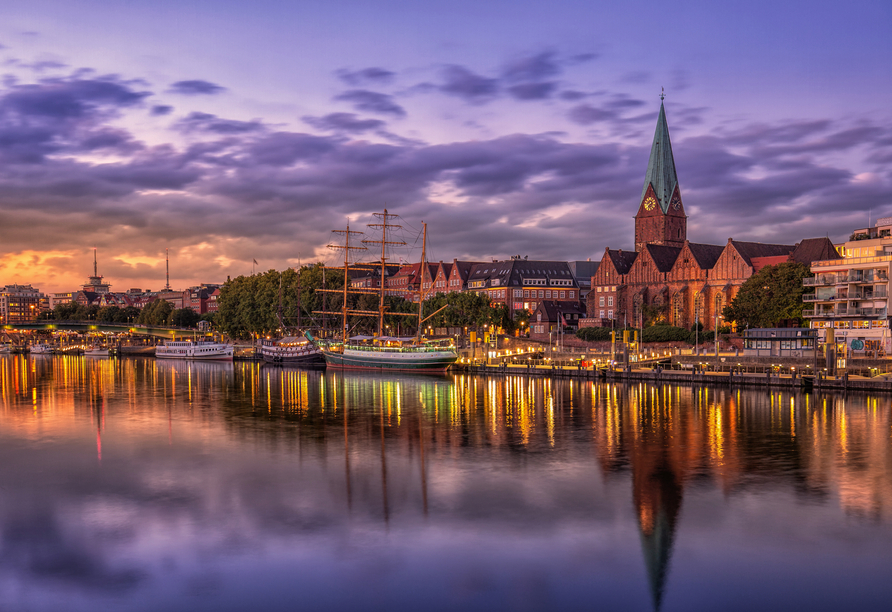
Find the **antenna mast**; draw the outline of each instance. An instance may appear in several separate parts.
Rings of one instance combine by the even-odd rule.
[[[165,291],[170,291],[169,276],[169,248],[166,248],[166,280]]]
[[[94,277],[98,277],[97,256],[97,250],[95,246],[94,248]]]
[[[363,244],[381,244],[380,274],[379,301],[379,316],[377,333],[378,337],[382,337],[383,333],[385,306],[386,249],[387,245],[404,245],[407,243],[400,241],[387,241],[387,232],[388,228],[395,229],[401,229],[400,225],[389,224],[388,220],[397,218],[399,215],[389,214],[386,208],[383,213],[373,213],[374,217],[381,219],[381,223],[368,224],[368,228],[382,229],[382,240],[363,240]]]

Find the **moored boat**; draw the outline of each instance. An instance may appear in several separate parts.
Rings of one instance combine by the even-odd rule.
[[[369,337],[353,337],[344,342],[329,342],[313,338],[308,331],[306,336],[320,347],[328,367],[343,369],[385,370],[423,372],[445,372],[458,358],[454,345],[444,346],[428,342],[416,342],[415,338]]]
[[[320,365],[325,362],[322,352],[315,344],[299,337],[288,337],[274,340],[262,340],[258,351],[265,362],[298,365]]]
[[[91,347],[84,350],[84,356],[99,357],[108,357],[110,354],[108,347],[103,347],[97,346],[95,347]]]
[[[232,361],[234,352],[232,346],[228,344],[204,341],[167,341],[156,347],[155,358],[176,359]]]
[[[349,225],[346,230],[337,230],[333,233],[345,236],[345,246],[333,245],[329,247],[344,250],[344,269],[343,297],[341,312],[343,335],[341,341],[315,339],[309,331],[305,333],[306,338],[321,349],[327,367],[343,369],[408,371],[419,372],[445,372],[458,358],[457,350],[452,343],[433,342],[422,340],[421,333],[423,323],[441,311],[445,306],[425,318],[423,314],[425,295],[423,282],[419,293],[417,314],[395,312],[391,314],[417,317],[417,329],[415,338],[388,337],[383,335],[385,310],[385,286],[386,246],[405,242],[388,241],[387,234],[388,229],[401,227],[387,223],[389,219],[397,217],[385,211],[375,215],[383,222],[369,225],[382,231],[382,240],[362,240],[366,243],[382,245],[382,251],[380,260],[381,280],[377,291],[379,298],[378,312],[348,308],[347,295],[352,292],[371,293],[363,290],[350,291],[350,251],[363,248],[350,245],[350,238],[361,233],[350,230]],[[378,316],[377,336],[356,336],[348,338],[348,315]],[[422,223],[423,230],[421,268],[426,265],[426,224]],[[336,314],[324,311],[315,311],[321,314]]]
[[[30,354],[53,354],[57,351],[52,345],[46,344],[35,344],[30,347]]]

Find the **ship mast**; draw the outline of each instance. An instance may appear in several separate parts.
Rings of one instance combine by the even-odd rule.
[[[382,238],[380,241],[376,240],[363,240],[363,244],[381,244],[379,302],[379,313],[377,336],[382,337],[383,335],[385,304],[386,251],[387,245],[401,245],[403,246],[407,243],[400,241],[387,241],[387,229],[401,229],[400,225],[389,224],[387,220],[397,218],[399,215],[389,214],[386,208],[383,213],[373,213],[374,217],[381,219],[381,223],[368,224],[368,227],[382,230]]]
[[[422,222],[423,230],[422,247],[421,262],[419,268],[420,275],[419,294],[418,323],[416,333],[416,343],[420,342],[421,330],[424,319],[423,318],[424,288],[424,280],[426,265],[426,223]]]

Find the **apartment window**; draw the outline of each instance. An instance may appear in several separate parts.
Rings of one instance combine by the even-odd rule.
[[[545,293],[545,297],[547,298],[551,298],[552,296],[552,292],[550,291],[546,291]]]
[[[606,297],[602,296],[600,297],[599,298],[599,307],[604,307],[605,305],[605,298]]]
[[[600,318],[605,318],[605,312],[604,310],[600,310]]]
[[[609,319],[613,319],[614,317],[614,312],[613,310],[609,310],[608,313],[608,317]]]
[[[572,299],[574,298],[574,291],[570,291],[569,294],[569,298]]]
[[[545,297],[543,289],[538,291],[538,296],[540,299]]]
[[[613,306],[614,304],[614,298],[613,296],[609,296],[607,302],[609,303],[606,305],[610,306]]]
[[[530,291],[528,290],[524,290],[523,293],[523,297],[525,298],[529,298],[530,296]]]
[[[566,291],[560,291],[560,298],[563,299],[565,298]]]

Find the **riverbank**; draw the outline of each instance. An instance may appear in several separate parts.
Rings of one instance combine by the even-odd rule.
[[[739,371],[711,371],[696,369],[673,369],[657,365],[650,367],[622,368],[618,367],[539,365],[518,365],[508,364],[496,365],[466,364],[453,365],[453,371],[473,375],[498,376],[523,376],[618,381],[683,384],[735,386],[756,386],[877,391],[892,393],[892,376],[867,376],[844,374],[837,376],[815,375],[811,373],[801,374],[795,370],[791,373],[769,372],[762,373]]]

